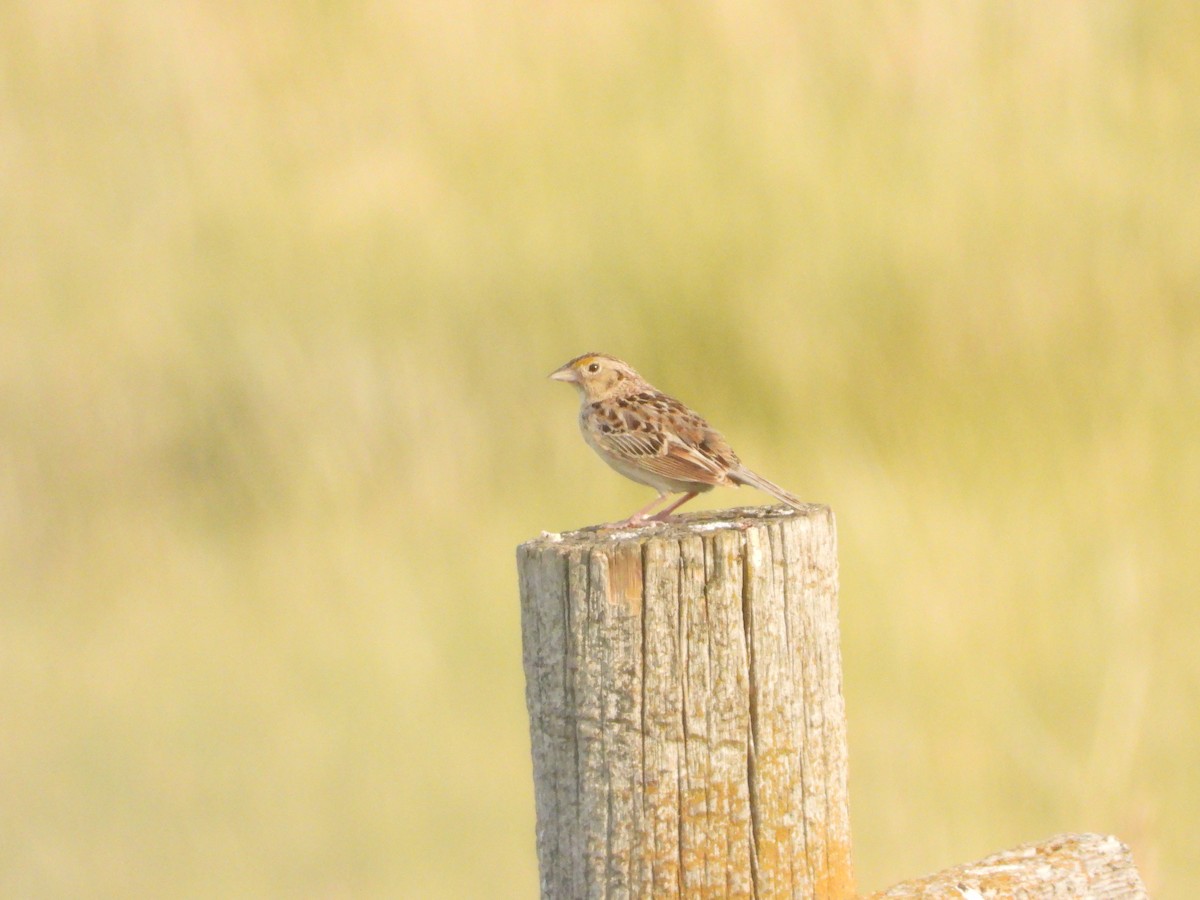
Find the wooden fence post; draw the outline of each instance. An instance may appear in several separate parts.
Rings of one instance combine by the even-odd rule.
[[[1086,898],[1090,900],[1146,900],[1147,894],[1128,847],[1114,837],[1095,834],[1063,834],[1042,842],[1028,844],[990,856],[971,864],[961,865],[934,875],[908,881],[870,896],[867,900],[989,900],[994,897],[1009,900],[1041,900],[1045,898]]]
[[[812,505],[802,512],[762,507],[685,515],[668,525],[613,531],[588,530],[530,540],[518,549],[524,657],[534,768],[539,866],[542,898],[848,898],[853,896],[847,788],[847,750],[837,613],[837,564],[834,522],[829,508]],[[1112,836],[1065,834],[871,894],[871,900],[980,900],[1053,897],[1144,900],[1147,895],[1128,848]]]
[[[826,506],[812,506],[801,513],[774,507],[691,514],[669,524],[608,532],[593,530],[543,536],[518,548],[523,642],[534,768],[541,895],[556,900],[595,897],[748,897],[850,898],[853,894],[847,787],[847,751],[837,614],[837,557],[833,514]]]

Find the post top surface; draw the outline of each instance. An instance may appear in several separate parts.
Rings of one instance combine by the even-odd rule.
[[[594,546],[609,543],[639,543],[656,538],[680,538],[689,535],[699,535],[721,530],[743,530],[777,521],[801,518],[819,519],[833,517],[828,505],[812,503],[801,512],[783,505],[738,507],[676,514],[669,522],[648,522],[633,526],[619,527],[608,525],[595,525],[559,533],[543,531],[541,535],[522,544],[521,548],[531,550],[538,547]]]

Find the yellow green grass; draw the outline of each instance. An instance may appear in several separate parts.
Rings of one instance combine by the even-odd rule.
[[[710,417],[756,470],[838,513],[855,855],[864,890],[1063,830],[1111,831],[1129,842],[1155,897],[1189,897],[1200,879],[1193,843],[1200,798],[1200,544],[1200,13],[1194,3],[841,4],[278,4],[13,2],[0,7],[0,895],[39,897],[120,896],[533,897],[537,886],[513,547],[536,532],[619,518],[650,498],[596,462],[575,432],[573,395],[543,376],[584,350],[615,352]],[[710,506],[765,500],[746,490],[707,495]]]

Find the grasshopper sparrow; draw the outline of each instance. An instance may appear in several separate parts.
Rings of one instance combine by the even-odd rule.
[[[575,385],[581,397],[579,423],[585,441],[606,463],[622,475],[658,490],[658,498],[620,524],[630,525],[649,520],[666,521],[679,506],[718,485],[750,485],[797,509],[803,509],[800,499],[745,467],[721,434],[681,402],[655,389],[625,362],[606,354],[590,353],[574,358],[548,377]],[[684,496],[652,517],[650,511],[673,492]]]

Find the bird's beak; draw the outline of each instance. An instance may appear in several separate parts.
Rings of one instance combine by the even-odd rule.
[[[551,379],[569,383],[578,383],[579,379],[577,371],[568,364],[551,373],[548,377]]]

